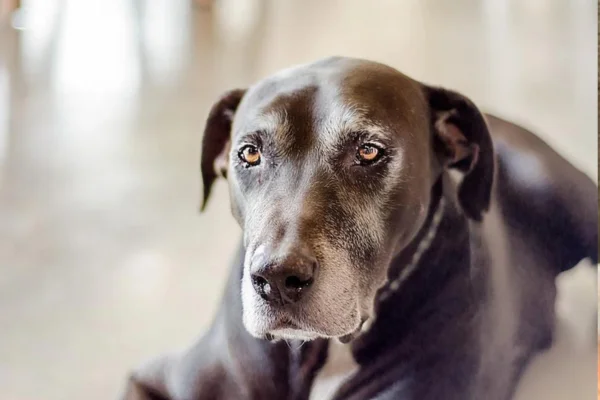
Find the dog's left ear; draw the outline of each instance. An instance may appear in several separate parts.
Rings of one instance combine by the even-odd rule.
[[[237,108],[246,91],[245,89],[236,89],[227,92],[213,105],[209,113],[206,123],[202,142],[201,165],[201,171],[203,183],[203,199],[200,211],[204,211],[214,182],[219,175],[225,177],[227,169],[231,130],[234,115]]]
[[[444,167],[457,169],[465,174],[458,188],[458,200],[465,214],[470,218],[478,221],[482,221],[482,214],[489,209],[494,176],[495,160],[492,140],[486,123],[483,116],[474,104],[466,97],[458,93],[441,88],[425,87],[425,93],[428,100],[431,112],[431,122],[434,135],[434,149]]]

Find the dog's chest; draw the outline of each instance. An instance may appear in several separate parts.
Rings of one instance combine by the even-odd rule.
[[[332,398],[338,388],[358,369],[358,365],[353,358],[350,345],[341,343],[336,340],[330,340],[327,359],[325,364],[318,373],[314,381],[310,395],[309,400],[327,400]]]

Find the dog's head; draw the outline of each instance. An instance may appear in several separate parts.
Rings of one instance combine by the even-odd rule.
[[[203,142],[202,167],[205,207],[214,179],[221,174],[229,181],[232,212],[242,228],[246,252],[242,282],[243,320],[248,331],[258,337],[309,339],[320,337],[340,337],[357,332],[363,321],[371,316],[376,292],[384,283],[389,262],[418,232],[426,218],[432,186],[445,168],[456,168],[464,172],[458,191],[458,200],[468,218],[479,220],[489,204],[493,175],[492,143],[482,115],[468,99],[454,92],[425,86],[384,65],[356,59],[332,58],[280,72],[248,89],[228,92],[213,107],[208,118]]]

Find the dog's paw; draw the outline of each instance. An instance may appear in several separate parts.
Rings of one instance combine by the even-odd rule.
[[[167,378],[171,369],[178,359],[180,353],[170,353],[156,357],[145,362],[133,371],[129,376],[126,389],[120,400],[174,400],[168,388]]]
[[[129,378],[124,393],[121,397],[121,400],[146,400],[151,399],[146,392],[133,378]]]
[[[121,397],[121,400],[169,400],[168,398],[161,396],[157,394],[153,393],[137,381],[134,377],[129,377],[124,393]]]

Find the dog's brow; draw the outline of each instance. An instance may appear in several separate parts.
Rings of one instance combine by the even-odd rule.
[[[319,129],[324,133],[321,136],[321,145],[326,148],[334,148],[348,139],[349,134],[357,132],[362,132],[375,139],[385,140],[388,136],[382,125],[367,116],[367,113],[362,108],[346,105],[334,105],[331,109],[329,113],[325,116]]]
[[[289,122],[285,108],[284,110],[270,111],[258,114],[252,122],[252,131],[258,131],[265,132],[273,134],[279,132],[284,132],[289,131]]]

